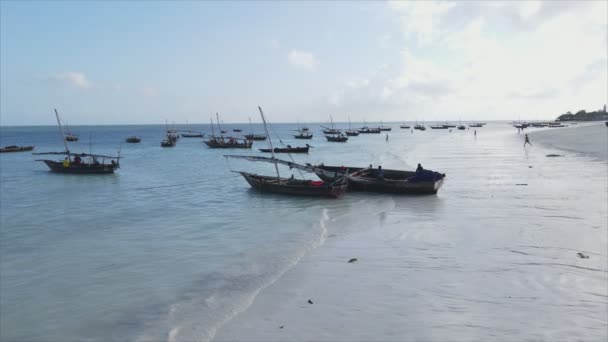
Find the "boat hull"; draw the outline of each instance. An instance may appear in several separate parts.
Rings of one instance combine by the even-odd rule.
[[[313,138],[313,135],[311,134],[309,135],[294,135],[294,138],[297,139],[304,139],[308,140]]]
[[[415,171],[405,171],[388,169],[384,170],[385,175],[385,179],[381,180],[375,177],[372,177],[356,174],[365,169],[360,167],[326,166],[316,166],[320,171],[314,172],[318,177],[327,182],[335,181],[335,178],[348,172],[349,190],[356,191],[401,194],[436,194],[442,185],[444,178],[431,181],[408,181],[417,175]]]
[[[275,177],[257,175],[244,172],[240,172],[253,189],[262,192],[299,196],[316,197],[322,197],[337,198],[346,192],[348,186],[346,182],[334,185],[325,183],[325,184],[316,186],[312,185],[311,181],[297,180],[292,180],[281,177],[280,181]]]
[[[47,160],[42,160],[49,168],[53,172],[59,173],[74,174],[109,174],[114,173],[115,169],[117,169],[119,165],[105,164],[84,164],[86,163],[76,164],[72,163],[67,167],[63,166],[63,162],[59,161]]]
[[[208,147],[213,148],[251,148],[253,143],[251,142],[253,141],[248,141],[245,143],[221,143],[213,141],[205,141],[205,143]]]
[[[308,153],[309,151],[309,146],[305,146],[307,147],[284,148],[274,148],[274,152],[275,153]],[[258,149],[262,152],[271,153],[273,150],[269,149]]]
[[[29,151],[33,150],[35,146],[6,146],[8,147],[0,148],[0,153],[17,152]]]

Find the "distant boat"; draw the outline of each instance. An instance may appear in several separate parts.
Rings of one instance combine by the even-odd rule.
[[[8,146],[1,148],[0,149],[0,153],[15,152],[30,151],[34,149],[36,147],[34,146],[19,146],[11,145],[13,146]]]
[[[340,134],[336,134],[334,135],[327,135],[325,136],[328,142],[346,142],[348,139],[348,137],[344,135]]]
[[[141,137],[137,136],[131,136],[127,138],[124,140],[128,143],[137,143],[141,142]]]
[[[120,155],[116,156],[117,157],[82,153],[79,154],[70,152],[67,144],[67,140],[61,124],[57,110],[55,108],[55,113],[62,138],[65,147],[65,151],[61,152],[52,152],[34,153],[34,155],[66,155],[64,160],[57,161],[45,159],[46,160],[37,160],[45,163],[52,172],[72,174],[107,174],[112,173],[119,167]],[[105,163],[105,159],[110,160],[110,163]],[[98,159],[102,159],[101,163]]]
[[[447,129],[449,128],[445,125],[441,124],[436,124],[438,125],[430,125],[430,128],[433,129]]]
[[[168,139],[163,139],[160,144],[161,147],[174,147],[176,144],[176,142],[177,141],[166,138]]]
[[[387,127],[383,125],[382,121],[381,120],[381,125],[377,128],[381,130],[379,131],[391,131],[392,129],[391,127]]]
[[[414,129],[424,131],[426,130],[426,127],[424,125],[416,124],[414,127]]]
[[[275,147],[274,149],[266,148],[260,148],[259,150],[262,152],[286,153],[308,153],[311,146],[307,144],[303,147],[291,147],[290,145],[286,145],[288,146],[283,148]]]
[[[465,130],[466,128],[467,127],[463,125],[459,125],[457,128],[460,130]]]
[[[209,140],[203,141],[207,146],[211,148],[251,148],[254,141],[246,139],[234,137],[225,137],[221,134],[218,138],[213,132],[212,136]],[[216,114],[218,125],[220,132],[224,133],[225,131],[221,130],[219,115],[217,112]],[[211,119],[211,126],[213,131],[213,123]]]
[[[233,132],[242,132],[242,129],[233,129]]]
[[[267,139],[267,136],[262,134],[255,134],[253,133],[253,129],[250,117],[249,120],[249,124],[251,133],[249,134],[244,135],[245,139],[250,140],[259,141],[263,141]]]
[[[184,133],[180,133],[181,136],[185,138],[202,138],[204,137],[204,133],[194,132],[188,132]]]
[[[300,196],[323,197],[331,197],[336,198],[346,192],[348,186],[344,176],[330,183],[322,181],[304,180],[295,179],[293,176],[290,178],[281,178],[279,171],[278,164],[288,165],[290,167],[305,168],[305,166],[287,161],[276,159],[273,152],[272,158],[261,157],[257,156],[233,156],[227,155],[226,157],[245,159],[251,161],[257,161],[271,163],[275,165],[276,177],[254,174],[247,172],[237,172],[242,175],[252,188],[258,191],[280,194]],[[261,108],[258,107],[266,130],[266,120]],[[268,139],[271,150],[274,150],[271,139]]]
[[[352,130],[351,125],[351,121],[349,116],[349,129],[345,131],[345,134],[348,136],[357,136],[361,133],[360,132],[356,130]]]
[[[403,129],[410,129],[411,126],[406,124],[402,124],[401,126],[400,124],[400,128]]]

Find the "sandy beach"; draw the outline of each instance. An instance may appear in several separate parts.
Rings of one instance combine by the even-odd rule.
[[[312,251],[274,283],[262,290],[248,309],[237,315],[218,330],[213,341],[472,341],[573,340],[602,341],[608,337],[608,300],[606,178],[606,164],[591,155],[562,153],[549,145],[536,144],[531,148],[522,149],[523,137],[507,128],[490,137],[480,128],[474,140],[471,132],[445,135],[408,153],[405,161],[411,166],[420,161],[448,173],[446,184],[437,196],[423,197],[379,196],[374,208],[361,205],[356,199],[329,213],[325,243]],[[589,133],[597,126],[548,130],[532,134],[532,141],[559,144],[582,134],[590,141],[574,145],[579,152],[598,152],[587,148],[601,144],[601,139]],[[560,152],[563,158],[545,157]]]
[[[604,160],[608,159],[608,127],[602,122],[583,123],[562,128],[551,128],[540,131],[531,131],[531,139],[545,145],[562,150],[576,152],[590,155]]]

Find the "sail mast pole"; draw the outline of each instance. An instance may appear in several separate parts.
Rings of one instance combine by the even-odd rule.
[[[65,134],[59,118],[57,109],[55,109],[56,118],[59,126],[63,141],[66,151],[68,155],[68,160],[69,158],[69,150],[65,136]]]
[[[212,133],[212,137],[215,138],[214,128],[212,118],[210,118],[211,124]]]
[[[277,159],[275,157],[274,149],[271,141],[272,139],[269,134],[267,127],[266,120],[264,116],[263,112],[260,106],[258,106],[259,112],[260,110],[261,117],[263,121],[266,134],[268,136],[268,140],[270,145],[271,150],[273,159]],[[280,176],[277,163],[276,162],[274,163],[277,176],[277,180],[279,183],[280,185]]]
[[[216,112],[216,116],[218,125],[220,131],[220,135],[223,139],[223,136],[222,129],[220,124],[219,113]]]

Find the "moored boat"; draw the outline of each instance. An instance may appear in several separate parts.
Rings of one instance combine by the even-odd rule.
[[[338,177],[345,175],[348,180],[350,190],[358,191],[388,193],[405,194],[436,194],[443,183],[445,175],[440,173],[429,170],[424,170],[421,166],[415,171],[403,171],[399,170],[336,166],[328,166],[320,165],[314,166],[308,165],[313,169],[317,176],[325,181],[332,181]]]
[[[313,138],[313,134],[307,131],[301,130],[303,131],[299,131],[299,133],[292,136],[296,139],[311,139]]]
[[[336,134],[334,135],[325,135],[326,138],[328,142],[346,142],[348,139],[348,137],[344,135],[340,134]]]
[[[141,142],[141,137],[137,136],[131,136],[127,138],[124,140],[128,143],[137,143]]]
[[[33,150],[36,147],[34,146],[19,146],[11,145],[13,146],[8,146],[1,148],[0,149],[0,153],[16,152],[29,151]]]
[[[311,146],[307,144],[305,145],[307,146],[299,147],[292,147],[288,144],[287,147],[281,148],[277,147],[273,149],[269,148],[262,148],[258,149],[262,152],[264,152],[271,153],[269,152],[280,153],[308,153]]]

